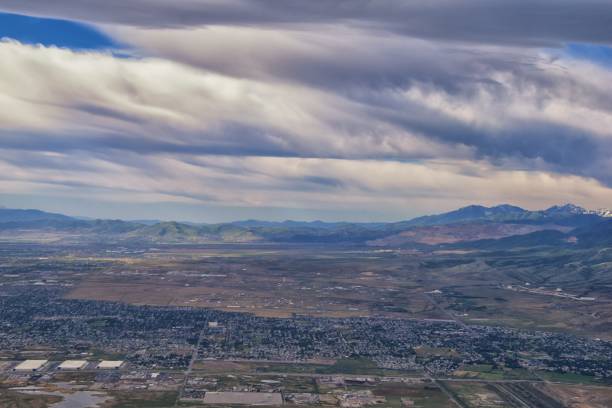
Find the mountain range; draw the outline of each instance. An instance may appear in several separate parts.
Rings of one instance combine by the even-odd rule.
[[[545,210],[531,211],[515,206],[504,204],[492,207],[472,205],[442,214],[424,216],[405,221],[384,223],[362,223],[314,221],[310,222],[292,221],[279,222],[250,220],[216,224],[200,224],[181,222],[149,221],[97,220],[79,218],[32,209],[14,209],[0,208],[0,237],[4,240],[26,236],[30,238],[42,233],[53,236],[60,240],[70,240],[106,242],[202,243],[236,243],[259,242],[302,243],[339,243],[398,248],[411,247],[459,247],[496,248],[523,246],[554,245],[558,246],[571,245],[603,246],[612,244],[612,211],[606,210],[591,211],[572,204],[551,207]]]

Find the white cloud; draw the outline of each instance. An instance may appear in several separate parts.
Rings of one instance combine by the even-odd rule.
[[[539,208],[562,202],[570,201],[589,206],[605,206],[612,198],[612,191],[594,180],[573,176],[560,176],[544,172],[500,170],[485,162],[461,161],[428,161],[411,163],[391,161],[223,156],[187,156],[151,155],[145,157],[95,158],[82,155],[72,155],[64,158],[75,162],[73,166],[84,168],[78,172],[68,168],[53,168],[53,163],[26,168],[10,163],[19,159],[19,152],[11,152],[9,157],[0,158],[0,194],[24,193],[40,195],[53,195],[106,202],[161,202],[239,207],[305,209],[316,211],[346,210],[376,214],[376,219],[390,220],[425,213],[448,210],[475,202],[492,205],[504,202],[511,202],[531,208]],[[30,153],[22,159],[32,162],[44,162],[43,153]],[[125,165],[120,162],[141,162],[137,165]]]
[[[452,45],[418,40],[356,28],[283,29],[223,27],[150,31],[116,26],[108,31],[139,46],[140,57],[125,58],[102,52],[82,52],[3,41],[0,50],[0,193],[54,195],[121,202],[159,201],[228,206],[363,210],[385,219],[444,210],[471,203],[493,204],[508,202],[532,208],[570,201],[590,207],[606,206],[612,198],[612,159],[612,99],[597,85],[612,82],[611,70],[568,58],[555,59],[538,51],[505,47]]]
[[[336,156],[429,155],[445,147],[366,115],[366,107],[341,96],[304,86],[235,78],[157,58],[132,59],[118,58],[106,53],[73,51],[49,47],[23,45],[15,42],[1,42],[0,59],[12,62],[0,66],[1,111],[12,113],[0,117],[0,125],[6,130],[29,132],[44,132],[52,141],[54,134],[69,134],[77,148],[83,142],[95,147],[97,139],[108,139],[109,135],[141,143],[144,150],[151,148],[145,142],[169,144],[177,148],[190,147],[228,152],[233,149],[240,153],[262,150],[276,151],[289,155]]]

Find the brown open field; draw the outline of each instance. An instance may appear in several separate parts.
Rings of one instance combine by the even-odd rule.
[[[189,246],[156,248],[136,255],[86,259],[96,268],[90,273],[68,274],[75,286],[65,295],[69,298],[114,301],[143,305],[201,307],[273,317],[289,317],[293,314],[335,317],[356,317],[379,316],[398,318],[458,319],[469,324],[496,325],[553,331],[565,331],[612,339],[612,302],[607,275],[597,275],[598,284],[583,278],[582,267],[568,255],[553,253],[524,253],[434,252],[343,248],[258,246],[226,245],[205,247]],[[592,297],[596,300],[577,300],[544,294],[521,292],[508,289],[508,285],[524,285],[530,281],[533,288],[544,287],[553,292],[558,288],[576,296]]]
[[[154,258],[115,260],[113,266],[102,273],[84,277],[65,297],[73,299],[89,299],[153,305],[201,307],[230,311],[254,313],[261,316],[288,317],[295,313],[317,316],[341,317],[382,315],[392,317],[445,318],[443,314],[420,295],[425,291],[422,285],[402,275],[404,266],[395,262],[389,266],[378,257],[360,255],[356,260],[351,254],[289,253],[248,253],[238,256],[234,251],[228,254],[193,252],[179,256],[175,253],[157,254]]]
[[[47,408],[52,404],[61,401],[61,397],[45,395],[29,395],[8,390],[0,389],[0,407],[5,408]]]
[[[504,400],[495,390],[495,389],[487,384],[474,382],[464,383],[452,383],[448,382],[447,387],[453,392],[455,397],[467,405],[471,408],[505,408],[510,406]]]
[[[400,407],[404,406],[416,408],[456,408],[456,406],[438,386],[431,382],[419,381],[415,381],[409,384],[401,383],[389,383],[377,385],[373,390],[374,395],[385,397],[387,404],[383,406],[394,407]]]
[[[583,334],[587,333],[604,338],[612,338],[612,334],[607,326],[612,326],[612,304],[608,301],[579,301],[535,294],[515,292],[496,287],[486,286],[472,286],[456,285],[450,292],[435,296],[436,301],[443,307],[459,317],[466,323],[486,325],[497,325],[528,329],[533,328],[549,331],[567,331]]]
[[[564,384],[547,384],[541,388],[546,393],[553,395],[569,408],[607,408],[612,407],[612,388],[608,387],[584,386],[576,386]]]
[[[441,314],[435,310],[414,292],[414,298],[401,304],[402,310],[397,312],[378,309],[375,299],[343,294],[325,294],[311,296],[296,288],[287,289],[283,287],[268,291],[246,288],[242,290],[224,287],[218,284],[214,287],[195,285],[186,287],[169,284],[137,283],[123,284],[100,281],[85,281],[69,293],[66,297],[72,299],[87,299],[122,302],[139,305],[179,306],[200,307],[237,312],[246,312],[268,317],[290,317],[294,314],[334,317],[365,317],[373,315],[384,315],[390,317],[407,317],[444,318]]]

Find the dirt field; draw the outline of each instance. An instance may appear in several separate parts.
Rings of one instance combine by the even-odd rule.
[[[470,324],[493,325],[587,334],[605,339],[612,339],[612,302],[604,285],[590,285],[573,271],[576,266],[566,266],[567,259],[549,253],[503,254],[388,251],[302,247],[251,249],[240,246],[233,248],[170,247],[129,257],[87,259],[96,269],[94,273],[80,273],[70,277],[75,286],[67,293],[66,298],[114,301],[143,305],[200,307],[235,312],[245,312],[267,317],[290,317],[294,314],[331,317],[362,317],[381,316],[393,318],[458,319]],[[569,269],[562,282],[554,283],[552,293],[558,287],[577,296],[588,296],[596,299],[581,301],[547,295],[509,290],[508,285],[526,285],[530,280],[535,288],[558,279],[560,266]]]
[[[247,392],[207,392],[203,400],[203,404],[216,404],[231,405],[235,404],[253,406],[275,406],[282,405],[283,401],[280,393]]]
[[[155,258],[115,260],[115,264],[102,273],[84,277],[65,297],[72,299],[86,299],[123,302],[139,305],[180,306],[199,307],[238,312],[247,312],[266,317],[290,317],[294,314],[335,317],[365,317],[376,315],[400,318],[445,318],[443,314],[421,296],[424,289],[402,270],[406,266],[395,261],[391,264],[376,257],[355,258],[349,253],[334,253],[323,256],[317,253],[249,254],[239,256],[231,251],[225,256],[194,251],[190,254],[156,254]]]
[[[585,386],[575,386],[563,384],[547,384],[542,388],[546,393],[553,395],[567,406],[571,408],[608,408],[612,407],[612,388]]]

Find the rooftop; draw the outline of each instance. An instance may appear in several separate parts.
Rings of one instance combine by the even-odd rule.
[[[84,367],[88,364],[88,362],[84,360],[67,360],[63,362],[58,366],[58,369],[80,369]]]
[[[97,366],[97,368],[102,369],[114,369],[119,368],[123,365],[124,361],[122,360],[102,360]]]
[[[14,367],[14,370],[21,371],[34,371],[43,367],[48,361],[49,360],[26,360]]]

